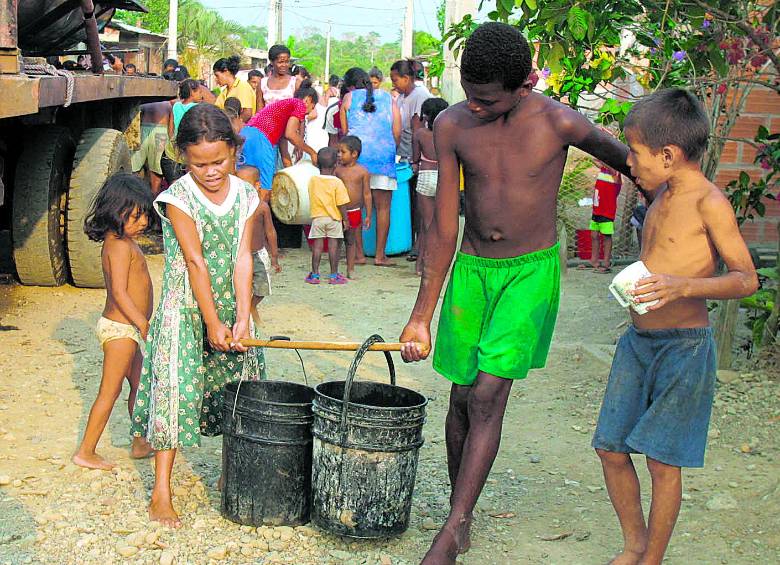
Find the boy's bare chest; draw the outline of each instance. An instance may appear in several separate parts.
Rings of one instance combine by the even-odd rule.
[[[702,219],[698,213],[694,204],[690,206],[663,206],[649,211],[643,233],[642,256],[651,270],[661,270],[670,274],[689,275],[709,270],[713,262],[713,248]]]
[[[456,145],[458,156],[465,166],[466,170],[483,178],[499,176],[505,181],[510,179],[527,181],[536,177],[559,181],[566,159],[566,150],[561,144],[560,140],[551,130],[540,127],[535,129],[526,125],[516,123],[503,125],[491,124],[461,131]]]
[[[356,183],[360,182],[361,178],[360,171],[353,168],[345,168],[340,170],[338,176],[347,186],[351,183]]]

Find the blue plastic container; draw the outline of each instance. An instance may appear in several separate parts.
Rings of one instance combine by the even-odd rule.
[[[390,226],[385,251],[386,255],[396,255],[408,252],[412,247],[411,207],[409,189],[409,182],[413,175],[411,166],[407,164],[397,164],[396,168],[397,176],[397,188],[393,193],[390,215]],[[371,222],[371,228],[363,233],[363,246],[365,255],[372,257],[376,255],[376,213],[374,209]]]

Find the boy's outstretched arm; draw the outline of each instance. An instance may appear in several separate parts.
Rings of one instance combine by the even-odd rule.
[[[402,356],[405,361],[418,361],[427,357],[431,347],[430,325],[445,278],[456,249],[459,226],[459,188],[460,174],[459,165],[453,141],[455,137],[457,126],[448,114],[443,112],[437,120],[434,135],[435,145],[439,159],[439,174],[434,216],[426,236],[424,271],[416,303],[409,320],[400,337],[400,342],[404,343],[402,350]],[[427,346],[427,351],[421,350],[417,343]]]
[[[649,310],[656,310],[675,300],[682,298],[727,299],[738,299],[752,294],[758,289],[758,279],[750,254],[739,229],[732,206],[726,197],[718,190],[713,190],[698,206],[706,230],[715,248],[729,270],[726,275],[703,278],[678,277],[662,274],[655,274],[642,281],[645,285],[633,291],[639,303],[658,299],[659,303],[648,307]]]
[[[585,116],[570,108],[565,107],[560,109],[559,113],[555,122],[560,135],[566,145],[572,145],[586,152],[627,177],[633,179],[626,161],[628,153],[628,147],[589,121]]]

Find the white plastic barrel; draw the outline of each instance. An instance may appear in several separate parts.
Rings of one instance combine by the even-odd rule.
[[[312,176],[319,174],[319,169],[309,161],[303,161],[297,164],[277,172],[272,183],[271,208],[278,219],[285,224],[299,225],[311,223],[308,186]]]

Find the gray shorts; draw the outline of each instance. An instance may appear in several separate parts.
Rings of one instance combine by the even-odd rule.
[[[333,219],[329,217],[317,217],[312,219],[310,232],[309,233],[309,239],[320,239],[324,238],[343,239],[344,235],[342,221]]]
[[[640,453],[668,465],[683,467],[702,467],[714,393],[717,368],[715,343],[710,328],[639,330],[631,325],[618,342],[592,446],[607,451],[625,453]]]
[[[270,278],[271,265],[270,264],[270,257],[266,248],[260,250],[253,253],[253,296],[263,297],[271,295]]]

